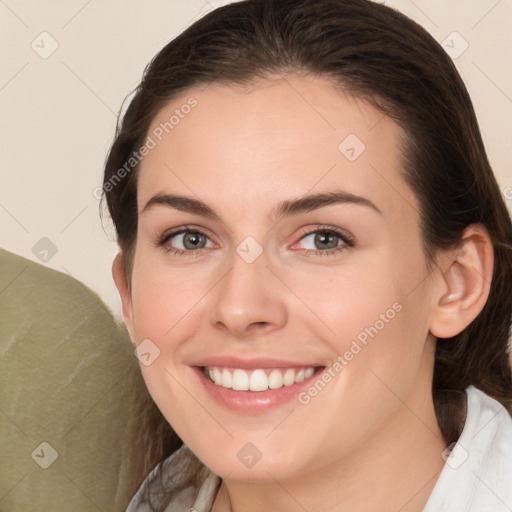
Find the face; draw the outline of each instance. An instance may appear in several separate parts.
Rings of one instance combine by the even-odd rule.
[[[124,298],[125,319],[134,342],[147,354],[140,366],[151,396],[179,436],[205,464],[220,476],[252,480],[303,475],[359,454],[374,440],[408,427],[400,405],[402,399],[420,414],[429,410],[434,346],[429,327],[433,290],[422,248],[417,200],[400,175],[402,132],[394,122],[363,101],[348,97],[324,78],[289,75],[284,79],[267,79],[246,87],[216,85],[188,90],[158,113],[148,133],[151,148],[141,164],[137,191],[139,219],[130,295]]]

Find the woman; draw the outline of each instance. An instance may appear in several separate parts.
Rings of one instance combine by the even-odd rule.
[[[486,155],[469,96],[450,58],[423,29],[391,8],[365,0],[247,0],[212,11],[168,44],[149,65],[120,125],[106,164],[103,188],[121,247],[112,267],[125,318],[150,395],[177,437],[161,422],[147,429],[153,444],[147,459],[160,462],[142,484],[127,510],[259,511],[264,510],[503,511],[512,509],[512,383],[508,346],[512,301],[512,226]]]

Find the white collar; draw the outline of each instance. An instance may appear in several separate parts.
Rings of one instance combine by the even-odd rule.
[[[500,403],[471,385],[466,391],[467,397],[467,415],[464,428],[459,439],[451,451],[423,512],[512,512],[512,419],[505,409]]]

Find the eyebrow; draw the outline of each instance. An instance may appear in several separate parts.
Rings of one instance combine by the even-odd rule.
[[[382,215],[381,210],[372,202],[368,199],[345,191],[330,191],[332,192],[319,193],[305,196],[300,198],[285,200],[278,204],[272,211],[270,215],[270,220],[277,221],[286,216],[291,216],[310,212],[323,207],[336,204],[354,204],[370,208]],[[145,205],[141,212],[141,215],[157,206],[162,206],[171,208],[185,212],[195,214],[214,219],[220,220],[220,216],[216,211],[201,200],[179,195],[167,194],[155,194]]]

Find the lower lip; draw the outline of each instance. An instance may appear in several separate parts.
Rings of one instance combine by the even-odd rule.
[[[301,382],[288,386],[283,386],[279,389],[263,391],[236,391],[232,389],[222,387],[215,384],[202,373],[202,369],[198,367],[193,367],[193,369],[206,390],[217,402],[231,410],[247,414],[259,414],[268,411],[294,399],[304,389],[308,387],[313,379],[316,379],[323,368],[318,369],[311,377]]]

